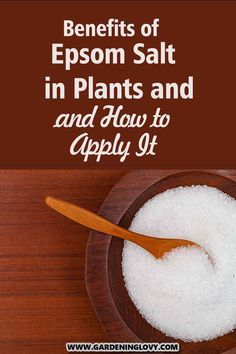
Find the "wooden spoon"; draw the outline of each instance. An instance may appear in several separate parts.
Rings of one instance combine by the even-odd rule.
[[[143,248],[149,252],[157,258],[161,258],[165,253],[170,251],[175,248],[179,247],[188,246],[200,246],[189,240],[178,239],[156,238],[136,233],[128,230],[111,222],[100,216],[88,210],[78,206],[59,199],[48,196],[45,200],[46,204],[63,215],[74,221],[87,227],[103,233],[121,238],[135,243]]]

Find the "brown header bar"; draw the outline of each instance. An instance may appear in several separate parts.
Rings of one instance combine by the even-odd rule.
[[[235,20],[236,2],[226,1],[128,1],[124,2],[112,1],[90,1],[86,2],[72,1],[12,1],[0,3],[1,59],[1,101],[0,168],[102,168],[106,167],[143,168],[236,168],[235,149],[235,45]],[[68,71],[63,64],[52,64],[52,43],[63,43],[59,50],[88,48],[90,52],[94,48],[123,48],[125,53],[125,64],[72,64]],[[110,18],[134,24],[136,32],[134,36],[81,37],[75,36],[63,37],[63,20],[70,20],[82,24],[106,24]],[[125,86],[139,82],[143,83],[143,98],[88,99],[89,88],[95,97],[94,90],[99,82],[109,87],[109,83],[123,83],[122,90]],[[84,162],[85,156],[80,154],[70,155],[70,145],[82,133],[88,141],[101,143],[102,139],[111,143],[114,155],[101,155],[100,161],[96,162],[97,156],[88,156],[88,161]],[[111,123],[107,128],[100,128],[100,121],[108,111],[103,108],[107,105],[114,105],[113,114],[122,104],[123,108],[117,114],[119,123],[123,114],[147,115],[147,122],[142,128],[114,128]],[[94,119],[94,127],[82,127],[52,128],[59,114],[68,114],[68,123],[72,114],[92,114],[94,106],[98,106]],[[154,99],[150,98],[150,89],[153,82],[163,83],[163,90],[167,90],[165,83],[177,83],[179,98],[172,98]],[[148,48],[158,48],[159,63],[134,65],[134,46],[138,43],[144,43],[139,47],[146,56]],[[45,99],[45,81],[50,82],[50,97],[52,97],[52,83],[63,83],[65,87],[65,99]],[[170,114],[170,124],[164,128],[149,128],[157,108],[160,108],[160,114]],[[159,19],[158,36],[143,37],[140,33],[140,29],[143,23],[153,24],[155,18]],[[90,87],[81,93],[79,99],[74,98],[75,78],[84,79]],[[129,153],[122,163],[119,153],[122,143],[130,142]],[[151,151],[151,142],[155,153],[138,157],[136,153],[148,143]],[[149,142],[144,139],[140,142],[140,136],[149,132]],[[175,50],[172,57],[167,48],[171,43]],[[78,150],[82,141],[82,137],[74,148]],[[183,97],[180,97],[180,88],[183,83]],[[135,93],[133,87],[127,96]],[[191,95],[191,77],[193,82]],[[84,152],[87,147],[84,141]]]

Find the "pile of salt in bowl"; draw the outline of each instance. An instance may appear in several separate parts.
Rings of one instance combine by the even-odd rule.
[[[213,263],[202,249],[195,247],[186,247],[178,248],[168,253],[161,259],[157,259],[140,247],[131,242],[125,241],[123,252],[122,267],[125,283],[128,293],[139,312],[150,325],[171,337],[194,342],[214,339],[231,331],[236,327],[236,200],[215,188],[204,186],[185,187],[173,188],[150,199],[138,212],[132,222],[130,229],[137,232],[151,236],[189,239],[202,246],[210,256]]]

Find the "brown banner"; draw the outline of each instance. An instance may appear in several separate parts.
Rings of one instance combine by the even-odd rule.
[[[235,168],[235,58],[235,19],[236,1],[129,1],[123,2],[107,1],[1,1],[0,6],[1,50],[1,111],[0,168],[24,167],[37,168],[44,166],[55,168],[64,167],[126,167],[159,168],[179,167]],[[94,48],[99,48],[108,56],[112,54],[105,48],[124,48],[125,62],[116,64],[94,63],[72,63],[79,52],[79,60],[83,59],[82,48],[87,48],[90,55]],[[67,123],[72,122],[73,114],[82,115],[94,114],[93,127],[53,127],[60,114],[64,114],[58,125],[67,119]],[[118,126],[100,127],[101,119],[110,111],[103,108],[107,105],[113,106],[112,114],[116,114]],[[154,114],[159,107],[159,115],[169,114],[170,122],[165,128],[150,127]],[[146,124],[141,127],[123,127],[118,125],[127,121],[127,114],[133,116],[133,124],[137,124],[139,115],[147,114]],[[89,143],[97,142],[101,150],[101,140],[108,154],[94,155],[88,155],[85,163]],[[85,24],[100,24],[100,36],[81,36]],[[135,36],[115,36],[115,30],[120,31],[125,24],[134,24]],[[146,28],[146,35],[149,29],[155,30],[154,19],[158,19],[157,35],[144,36],[140,33],[143,23],[154,25]],[[63,36],[64,20],[73,21],[73,30],[80,35]],[[53,98],[53,83],[64,83],[64,97]],[[149,97],[153,82],[163,84],[163,99],[160,84],[158,98]],[[142,83],[143,97],[139,100],[135,95],[134,83]],[[110,83],[122,84],[115,92],[115,99],[109,98],[111,93]],[[102,36],[107,31],[109,19],[118,20],[112,22],[112,36]],[[52,63],[52,43],[62,45],[54,48],[58,63]],[[74,156],[71,152],[71,144],[80,134],[84,134],[74,147]],[[74,97],[76,89],[75,77],[78,86],[87,85],[86,89],[77,92],[78,98]],[[129,149],[121,155],[122,143],[125,150],[125,143],[130,142]],[[176,83],[169,93],[166,83]],[[94,55],[94,61],[102,59],[98,51]],[[103,92],[97,89],[97,83],[103,83]],[[141,64],[134,64],[134,58],[145,61]],[[49,91],[45,95],[46,85],[50,80]],[[65,57],[69,53],[70,62],[66,64]],[[156,48],[156,52],[148,52],[148,48]],[[132,35],[132,25],[128,31]],[[139,42],[135,52],[133,47]],[[159,63],[150,63],[153,59]],[[116,27],[116,22],[123,25]],[[80,24],[75,31],[75,24]],[[96,143],[90,149],[96,148]],[[73,48],[78,50],[69,52]]]

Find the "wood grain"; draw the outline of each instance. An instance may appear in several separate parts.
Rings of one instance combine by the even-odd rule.
[[[123,245],[123,241],[117,238],[104,236],[100,233],[93,231],[90,237],[87,250],[87,284],[90,295],[98,316],[110,338],[114,341],[129,341],[174,342],[175,339],[166,336],[160,332],[154,329],[143,319],[134,306],[126,291],[121,270],[121,257]],[[202,184],[217,187],[235,198],[236,198],[236,178],[235,171],[213,171],[218,174],[197,171],[193,172],[181,173],[174,175],[171,174],[178,171],[134,171],[117,183],[106,199],[100,211],[101,215],[125,227],[129,226],[135,214],[142,205],[149,199],[158,193],[162,192],[167,189],[183,185]],[[234,332],[210,342],[194,343],[186,343],[179,341],[181,348],[181,353],[192,354],[202,353],[213,354],[222,353],[230,349],[236,351],[236,333]]]
[[[45,170],[19,171],[6,171],[0,170],[0,238],[1,242],[0,253],[0,353],[39,354],[58,354],[65,353],[65,342],[72,341],[104,341],[108,340],[98,321],[91,305],[86,291],[84,270],[86,245],[88,234],[88,230],[51,210],[44,203],[45,196],[49,194],[65,199],[97,212],[107,194],[115,183],[124,175],[125,171],[116,170],[112,171]]]

